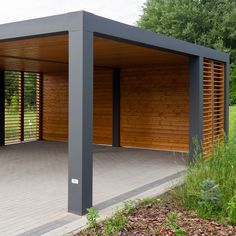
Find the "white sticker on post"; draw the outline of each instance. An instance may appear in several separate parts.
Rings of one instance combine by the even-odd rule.
[[[71,179],[72,184],[77,184],[78,185],[79,184],[79,180],[77,179]]]

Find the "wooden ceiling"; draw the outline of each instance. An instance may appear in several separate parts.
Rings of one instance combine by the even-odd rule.
[[[0,42],[0,69],[9,70],[40,72],[68,71],[68,35],[57,35],[55,36],[39,37],[33,38]],[[97,67],[124,67],[147,66],[170,64],[170,65],[177,64],[188,64],[188,56],[180,55],[164,51],[153,49],[143,47],[113,40],[96,37],[94,37],[94,65]]]

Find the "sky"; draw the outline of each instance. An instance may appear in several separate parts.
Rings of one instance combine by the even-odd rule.
[[[88,11],[101,16],[122,22],[127,24],[134,25],[142,12],[142,7],[145,1],[146,0],[1,0],[0,15],[0,24],[35,18],[53,15],[82,10]]]

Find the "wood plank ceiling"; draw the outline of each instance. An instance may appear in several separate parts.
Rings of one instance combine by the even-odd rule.
[[[0,42],[0,69],[11,70],[37,72],[53,72],[68,71],[68,35],[64,34],[65,35],[58,35],[43,37],[38,37],[25,39],[6,41]],[[97,67],[124,67],[147,66],[167,64],[169,65],[178,64],[188,64],[188,56],[180,55],[169,52],[152,49],[113,40],[101,38],[94,36],[94,65]]]

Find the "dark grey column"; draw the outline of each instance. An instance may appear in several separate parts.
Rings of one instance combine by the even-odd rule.
[[[230,68],[230,64],[229,59],[225,64],[225,74],[224,91],[224,130],[226,138],[226,141],[228,141],[229,125],[229,84]]]
[[[112,146],[117,147],[121,146],[120,145],[120,69],[117,68],[113,70],[113,125],[112,132],[113,130],[112,139]]]
[[[69,170],[68,195],[68,211],[81,215],[86,214],[88,208],[92,207],[92,183],[93,169],[92,146],[92,132],[93,124],[92,120],[93,116],[93,33],[84,31],[70,31],[69,34],[69,155],[68,166]]]
[[[4,71],[0,71],[0,146],[4,146],[5,144],[5,75]]]
[[[203,114],[203,59],[202,57],[198,57],[192,56],[194,57],[190,57],[190,68],[189,89],[189,96],[190,100],[189,115],[190,122],[189,131],[189,161],[193,161],[195,147],[194,142],[193,142],[195,138],[198,141],[199,145],[202,143],[202,132],[203,124],[202,120]]]

